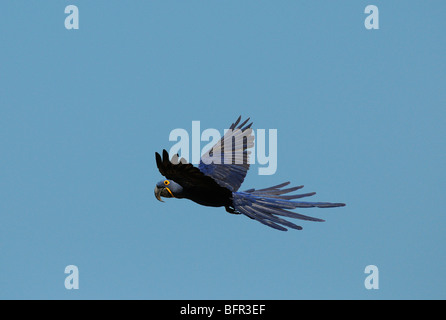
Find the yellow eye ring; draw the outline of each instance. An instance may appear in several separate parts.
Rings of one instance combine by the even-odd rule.
[[[170,184],[171,183],[167,180],[165,180],[164,183],[166,186]]]

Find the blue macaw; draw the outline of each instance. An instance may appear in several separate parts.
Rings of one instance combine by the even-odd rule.
[[[342,207],[345,203],[313,202],[294,201],[297,199],[312,196],[315,192],[291,195],[289,193],[303,188],[303,186],[284,188],[291,183],[286,182],[264,189],[251,189],[243,191],[238,191],[249,169],[249,148],[253,147],[254,138],[251,127],[253,123],[247,124],[249,118],[240,124],[241,116],[232,124],[226,134],[207,152],[201,158],[197,168],[175,154],[170,161],[168,151],[163,150],[162,155],[155,153],[157,168],[166,179],[157,183],[155,189],[155,197],[162,202],[161,197],[170,198],[185,198],[205,206],[219,207],[224,206],[227,212],[234,214],[242,214],[268,226],[283,231],[287,231],[287,227],[300,230],[303,228],[278,216],[311,221],[324,221],[324,220],[289,211],[288,209],[317,207],[321,208]],[[224,145],[233,147],[225,150]]]

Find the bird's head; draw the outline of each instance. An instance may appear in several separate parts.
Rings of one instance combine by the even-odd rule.
[[[159,201],[164,202],[161,198],[162,197],[168,198],[177,197],[177,198],[181,197],[181,192],[182,194],[183,188],[179,184],[171,180],[162,180],[157,183],[154,191],[155,195],[155,196]]]

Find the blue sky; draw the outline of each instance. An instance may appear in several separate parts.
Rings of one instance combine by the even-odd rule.
[[[395,1],[70,1],[2,1],[0,14],[0,299],[446,299],[445,212],[442,202],[446,185],[446,112],[445,1]],[[190,130],[192,121],[199,120],[202,128],[226,129],[240,115],[253,119],[255,129],[278,129],[278,167],[274,176],[257,175],[258,165],[253,165],[241,189],[266,187],[289,180],[296,185],[305,185],[304,192],[317,191],[312,200],[348,203],[344,208],[299,210],[327,221],[322,223],[302,222],[303,231],[278,232],[243,216],[228,215],[223,208],[202,207],[186,200],[167,199],[166,203],[157,202],[152,191],[162,177],[156,168],[154,153],[173,146],[168,134],[175,128]],[[379,30],[366,30],[364,8],[371,3],[379,7]],[[79,8],[79,30],[64,29],[65,7],[72,4]],[[76,265],[79,270],[79,290],[67,290],[64,285],[66,265]],[[366,265],[376,265],[379,270],[379,290],[367,290],[364,285]]]

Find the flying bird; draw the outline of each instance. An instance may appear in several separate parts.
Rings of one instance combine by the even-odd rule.
[[[241,214],[268,226],[283,231],[287,231],[286,227],[301,230],[302,227],[280,217],[284,217],[320,222],[324,220],[289,211],[296,208],[328,208],[345,206],[345,203],[315,202],[306,202],[294,200],[306,197],[313,196],[315,192],[291,195],[290,193],[303,188],[303,186],[287,187],[291,182],[286,182],[264,189],[250,189],[243,191],[238,191],[249,169],[249,160],[250,150],[254,145],[254,136],[252,132],[252,122],[248,124],[249,118],[240,124],[241,116],[230,127],[224,136],[208,151],[201,158],[197,168],[176,154],[170,159],[167,151],[163,150],[162,155],[155,153],[156,163],[160,173],[166,178],[157,183],[154,192],[157,200],[164,202],[161,197],[168,198],[189,199],[203,206],[218,207],[225,207],[226,211],[232,214]]]

